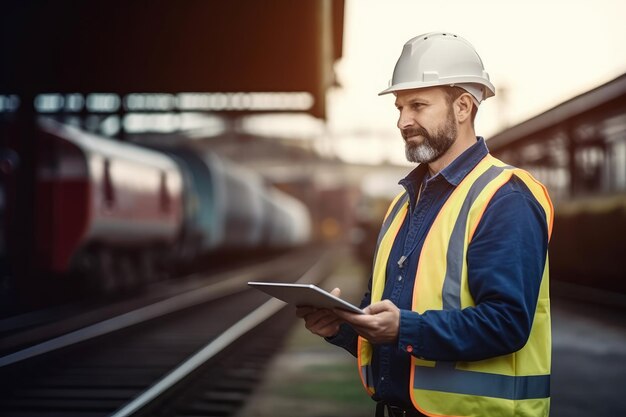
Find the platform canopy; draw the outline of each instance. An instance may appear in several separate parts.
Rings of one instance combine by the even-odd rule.
[[[309,93],[312,98],[308,112],[317,117],[325,117],[325,92],[334,82],[333,64],[342,54],[344,1],[340,0],[233,0],[221,1],[199,0],[125,0],[54,1],[4,0],[0,17],[0,93],[31,97],[41,93],[114,93],[122,96],[131,93],[227,93],[250,92]]]

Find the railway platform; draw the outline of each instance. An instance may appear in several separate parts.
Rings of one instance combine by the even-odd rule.
[[[551,395],[551,417],[613,417],[626,415],[626,400],[623,395],[623,388],[626,384],[626,310],[623,296],[593,291],[592,302],[584,301],[581,289],[554,283],[552,296],[553,340]],[[309,333],[300,322],[291,329],[284,349],[272,361],[260,387],[236,417],[288,417],[296,415],[303,417],[374,416],[374,403],[368,399],[361,386],[354,358],[346,352]],[[342,288],[342,296],[355,303],[359,303],[367,271],[352,259],[346,259],[324,283],[325,288],[331,289],[336,286]]]

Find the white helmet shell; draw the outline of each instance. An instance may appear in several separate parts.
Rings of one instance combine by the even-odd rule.
[[[489,75],[485,70],[481,59],[471,44],[464,39],[451,33],[433,32],[412,38],[404,45],[401,55],[395,66],[392,79],[388,88],[378,94],[381,95],[403,90],[449,85],[455,85],[465,89],[479,102],[495,95],[495,88],[489,79]]]

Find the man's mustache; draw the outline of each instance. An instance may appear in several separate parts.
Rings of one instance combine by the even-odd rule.
[[[429,135],[425,128],[419,127],[408,127],[410,128],[401,129],[401,134],[405,141],[409,138],[415,136],[421,136],[427,138],[429,137]]]

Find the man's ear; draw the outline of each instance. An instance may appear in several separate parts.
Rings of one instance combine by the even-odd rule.
[[[472,110],[475,105],[474,101],[469,93],[464,93],[459,96],[455,102],[455,108],[457,120],[461,123],[471,119]]]

